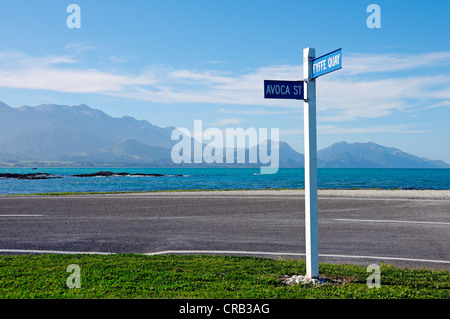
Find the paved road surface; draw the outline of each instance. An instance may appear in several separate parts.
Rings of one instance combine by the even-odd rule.
[[[305,247],[304,234],[304,200],[301,194],[261,192],[182,192],[176,193],[125,194],[65,196],[0,196],[0,254],[10,254],[40,252],[163,253],[186,251],[193,253],[219,253],[252,255],[276,258],[283,256],[291,258],[304,258]],[[352,263],[364,265],[386,263],[401,267],[423,267],[437,269],[450,269],[450,200],[337,198],[319,196],[319,262]]]

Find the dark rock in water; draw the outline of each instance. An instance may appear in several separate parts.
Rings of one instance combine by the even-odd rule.
[[[6,173],[0,173],[0,178],[7,178],[26,179],[30,180],[39,179],[47,179],[62,178],[59,176],[55,176],[51,174],[45,173],[22,174]]]
[[[108,171],[99,171],[99,172],[88,174],[77,174],[72,176],[79,177],[107,177],[126,176],[147,176],[156,177],[165,176],[167,175],[159,174],[150,174],[138,173],[132,174],[124,172],[116,173]],[[181,175],[175,175],[178,176],[183,176]]]
[[[77,174],[72,176],[79,177],[98,177],[96,176],[108,177],[110,176],[122,174],[120,173],[115,173],[108,171],[99,171],[99,172],[88,174]]]

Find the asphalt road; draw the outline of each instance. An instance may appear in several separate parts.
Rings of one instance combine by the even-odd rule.
[[[63,196],[0,196],[0,254],[42,253],[55,252],[122,253],[203,253],[249,255],[268,257],[305,258],[304,221],[304,199],[301,195],[242,192],[208,192],[186,193],[172,193],[126,194]],[[333,263],[352,263],[364,265],[385,263],[400,267],[450,269],[450,200],[347,198],[319,197],[319,261]]]

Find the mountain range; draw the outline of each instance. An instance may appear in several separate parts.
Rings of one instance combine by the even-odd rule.
[[[145,121],[126,116],[119,118],[112,117],[99,110],[83,105],[73,106],[46,104],[33,107],[25,106],[13,108],[0,101],[0,165],[18,166],[29,165],[33,162],[43,165],[54,165],[99,166],[110,165],[133,166],[178,166],[171,160],[171,149],[178,141],[171,140],[171,135],[175,127],[162,128]],[[403,152],[395,148],[385,147],[371,142],[365,143],[352,143],[340,142],[318,151],[318,167],[337,168],[450,168],[448,164],[442,161],[422,158]],[[304,156],[290,147],[288,143],[279,141],[279,167],[304,167]],[[261,166],[260,163],[236,165],[236,161],[231,166]],[[221,164],[204,164],[190,164],[196,166],[212,165],[217,166]],[[250,150],[246,149],[247,158]],[[47,163],[53,160],[53,164]]]

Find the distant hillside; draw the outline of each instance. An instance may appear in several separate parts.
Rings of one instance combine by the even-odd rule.
[[[140,121],[130,117],[114,118],[99,110],[93,109],[85,105],[74,106],[54,105],[42,105],[35,107],[25,106],[13,109],[0,101],[0,145],[1,153],[15,154],[41,160],[55,159],[63,155],[96,152],[102,148],[107,148],[126,140],[133,139],[150,146],[172,148],[173,142],[170,138],[173,128],[161,128],[146,121]]]
[[[172,148],[179,141],[171,141],[171,134],[174,127],[162,128],[143,120],[137,120],[131,117],[114,118],[99,110],[93,109],[85,105],[71,106],[46,104],[34,107],[27,106],[12,108],[0,101],[0,164],[5,165],[28,165],[32,162],[36,165],[49,165],[47,161],[57,161],[53,165],[58,165],[59,161],[69,165],[95,166],[108,164],[113,165],[175,166],[170,157]],[[442,161],[434,161],[405,153],[397,149],[381,146],[374,143],[353,143],[339,142],[318,152],[318,167],[349,168],[450,168],[448,164]],[[285,142],[279,141],[279,167],[304,167],[304,156],[293,149]],[[248,166],[252,167],[267,166],[260,163],[248,164],[249,152],[254,150],[246,149],[246,164],[237,164],[236,156],[233,164],[210,164],[214,166]],[[260,145],[255,146],[258,155],[258,147],[264,146],[267,141],[260,141]],[[191,164],[198,167],[205,164]]]
[[[127,164],[131,166],[138,165],[153,165],[170,163],[171,159],[170,155],[171,149],[163,147],[154,146],[150,146],[133,139],[128,139],[112,146],[101,148],[96,151],[88,153],[72,154],[58,157],[59,160],[64,161],[69,161],[89,166],[94,166],[102,164],[118,164],[123,165]]]
[[[52,161],[58,161],[88,166],[107,164],[136,165],[156,165],[173,166],[171,155],[172,146],[179,142],[171,140],[171,134],[174,127],[161,128],[146,121],[140,121],[130,117],[114,118],[99,110],[93,109],[85,105],[71,106],[46,104],[34,107],[27,106],[12,108],[0,101],[0,158],[1,162],[15,163],[19,160]],[[279,146],[279,155],[280,167],[303,167],[303,155],[292,149],[287,143],[280,141]],[[230,164],[226,164],[224,159],[224,164],[211,164],[215,166],[259,166],[259,163],[238,165],[236,160]],[[245,155],[248,163],[248,149]],[[196,167],[202,164],[191,164]]]
[[[450,165],[442,161],[435,161],[424,158],[420,158],[416,156],[403,152],[395,148],[381,146],[372,142],[364,143],[354,143],[350,144],[345,142],[338,142],[322,150],[318,151],[318,166],[326,168],[412,168],[450,168]]]

